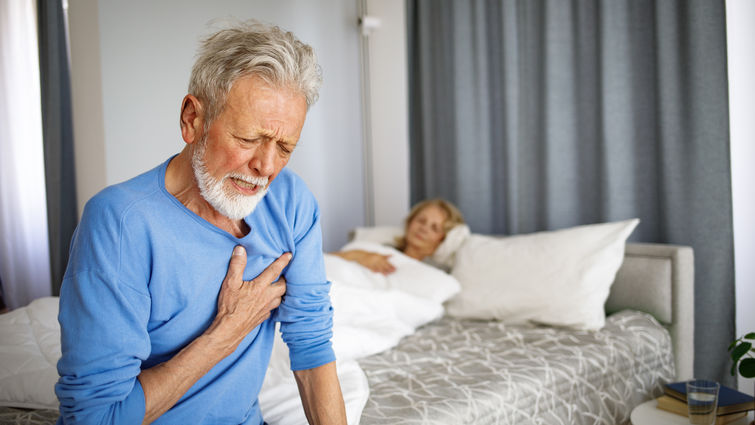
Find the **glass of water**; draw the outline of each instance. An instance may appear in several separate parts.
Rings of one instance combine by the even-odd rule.
[[[688,413],[691,424],[704,425],[710,425],[715,424],[718,401],[718,397],[720,386],[718,382],[706,380],[697,379],[686,382]]]

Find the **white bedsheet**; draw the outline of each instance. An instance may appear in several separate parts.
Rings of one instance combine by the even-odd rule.
[[[394,347],[401,338],[414,332],[416,328],[441,316],[443,312],[442,303],[460,290],[459,284],[453,277],[430,266],[414,260],[390,248],[368,243],[351,244],[344,248],[358,248],[389,254],[398,271],[387,276],[374,273],[356,264],[331,255],[325,255],[326,270],[332,283],[331,294],[334,311],[334,349],[336,353],[338,374],[345,400],[349,424],[358,424],[361,413],[369,395],[367,379],[355,360]],[[57,321],[58,299],[52,297],[37,300],[25,307],[0,316],[0,406],[57,409],[58,404],[54,392],[54,385],[57,380],[56,362],[60,355],[60,329]],[[260,396],[260,406],[266,421],[271,425],[298,425],[307,423],[290,367],[287,348],[280,338],[276,338],[271,361]]]

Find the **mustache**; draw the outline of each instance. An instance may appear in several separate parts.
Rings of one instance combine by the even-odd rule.
[[[233,172],[234,173],[228,173],[223,179],[232,178],[237,179],[256,186],[266,187],[268,183],[268,177],[255,177]]]

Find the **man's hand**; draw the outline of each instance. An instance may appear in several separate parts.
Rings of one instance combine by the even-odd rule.
[[[291,253],[286,253],[277,259],[252,281],[243,281],[243,272],[247,262],[245,250],[241,246],[237,246],[234,251],[218,297],[218,312],[215,319],[207,330],[169,360],[142,371],[138,377],[143,389],[145,398],[145,416],[142,424],[151,423],[174,405],[186,391],[220,361],[234,351],[246,335],[270,316],[271,310],[279,306],[286,289],[285,280],[281,277],[278,281],[274,282],[291,259]]]
[[[222,284],[218,299],[218,312],[215,319],[207,332],[213,334],[217,337],[216,341],[226,341],[227,355],[234,351],[246,335],[261,323],[270,317],[271,311],[279,306],[286,291],[286,283],[283,277],[274,282],[291,259],[291,253],[286,253],[277,259],[252,281],[243,281],[243,274],[247,261],[245,249],[240,245],[235,247],[230,262],[227,274]]]

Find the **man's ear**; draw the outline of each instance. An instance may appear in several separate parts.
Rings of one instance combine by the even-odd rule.
[[[187,144],[191,144],[199,140],[202,134],[204,121],[204,111],[201,103],[198,98],[188,93],[183,99],[181,107],[180,118],[180,122],[182,137]]]

